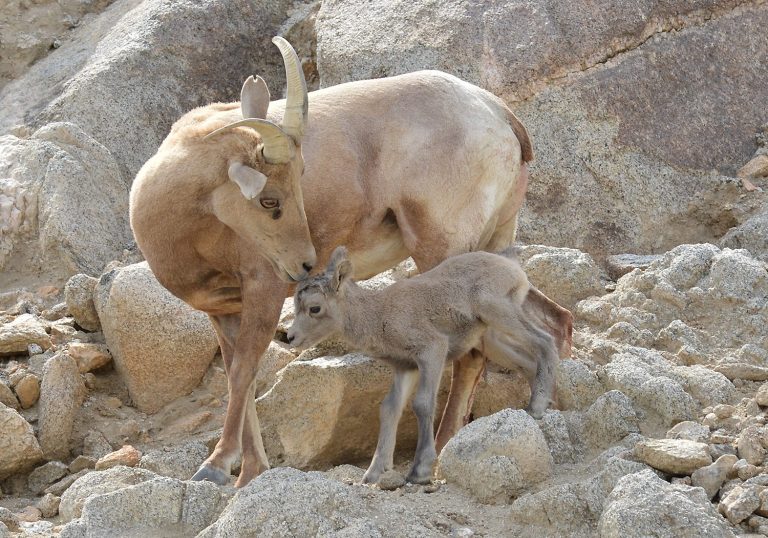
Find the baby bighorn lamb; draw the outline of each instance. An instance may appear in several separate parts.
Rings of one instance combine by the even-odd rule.
[[[393,386],[380,408],[380,433],[374,457],[363,479],[364,483],[376,483],[383,472],[392,469],[397,426],[405,404],[418,380],[418,386],[412,405],[418,421],[418,440],[414,462],[407,479],[415,483],[429,483],[436,454],[433,431],[436,397],[444,365],[474,349],[480,350],[492,361],[506,368],[521,367],[528,373],[532,395],[528,410],[535,417],[540,418],[554,397],[554,371],[558,355],[554,340],[523,307],[530,285],[524,272],[515,259],[486,252],[472,252],[449,258],[428,272],[377,291],[361,288],[352,279],[353,269],[344,247],[337,247],[325,272],[300,283],[295,294],[295,320],[288,332],[288,342],[297,348],[307,348],[332,335],[339,336],[352,347],[389,362],[394,368]]]

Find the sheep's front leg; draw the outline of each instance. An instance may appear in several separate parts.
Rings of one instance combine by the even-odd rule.
[[[405,404],[411,393],[418,377],[418,370],[412,369],[395,368],[393,383],[390,391],[383,401],[380,407],[380,429],[377,447],[371,463],[363,478],[363,483],[376,483],[382,473],[393,468],[393,457],[396,440],[396,432]]]
[[[430,483],[432,476],[432,470],[436,456],[434,433],[434,419],[437,394],[447,352],[447,345],[441,345],[419,358],[419,382],[412,406],[417,418],[418,426],[418,441],[413,465],[406,480],[414,483],[425,484]]]

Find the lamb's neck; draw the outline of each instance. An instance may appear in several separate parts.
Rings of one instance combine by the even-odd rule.
[[[356,283],[348,283],[345,290],[345,305],[343,318],[343,338],[351,346],[361,351],[372,353],[377,351],[375,334],[380,324],[380,306],[381,302],[378,296],[380,292],[359,287]]]

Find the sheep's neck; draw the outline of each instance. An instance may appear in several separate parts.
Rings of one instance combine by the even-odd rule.
[[[375,337],[377,329],[380,325],[381,312],[380,303],[377,296],[379,292],[362,288],[354,283],[349,283],[344,290],[345,294],[343,318],[343,338],[351,346],[364,352],[375,353],[379,351],[379,340]]]

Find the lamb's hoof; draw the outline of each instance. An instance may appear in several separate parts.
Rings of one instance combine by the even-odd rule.
[[[373,472],[369,470],[364,475],[362,479],[362,484],[376,484],[382,472]]]
[[[195,481],[200,481],[207,480],[220,485],[225,485],[229,483],[230,477],[223,471],[215,468],[209,465],[204,464],[200,468],[193,476],[190,480]]]
[[[406,477],[406,481],[413,484],[417,484],[424,485],[431,484],[432,480],[431,474],[425,475],[419,475],[412,472]]]

